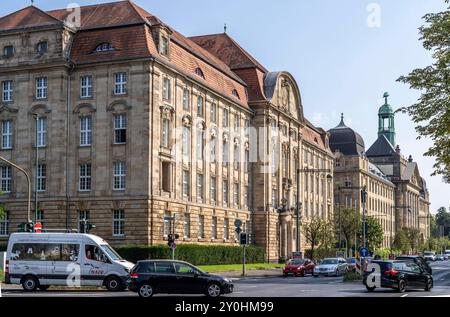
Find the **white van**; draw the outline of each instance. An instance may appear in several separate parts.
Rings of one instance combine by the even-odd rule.
[[[129,273],[134,264],[121,258],[113,248],[103,239],[95,235],[72,233],[12,233],[8,242],[5,273],[5,284],[21,284],[25,291],[45,290],[52,285],[77,287],[82,286],[104,286],[111,291],[120,291],[126,288],[129,278]]]

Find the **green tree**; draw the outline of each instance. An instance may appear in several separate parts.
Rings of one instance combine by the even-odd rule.
[[[440,207],[437,212],[436,216],[435,216],[437,227],[438,225],[438,237],[442,236],[442,232],[445,236],[449,236],[450,221],[450,212],[447,212],[447,209],[444,207]],[[443,232],[442,230],[441,228],[443,228]]]
[[[396,232],[393,243],[394,248],[400,250],[401,252],[406,254],[407,253],[410,251],[410,245],[407,232],[403,229],[401,229]]]
[[[445,11],[437,13],[431,13],[424,16],[425,25],[419,28],[420,38],[425,49],[431,52],[434,60],[433,64],[424,68],[419,68],[412,71],[409,75],[400,77],[398,81],[408,84],[410,88],[420,90],[422,94],[416,103],[410,106],[401,108],[400,111],[408,114],[416,125],[416,130],[420,137],[427,137],[433,140],[433,144],[424,155],[435,157],[434,171],[433,175],[442,175],[445,182],[450,183],[450,64],[450,5]],[[449,0],[445,0],[445,3],[449,4]]]
[[[420,241],[420,232],[418,229],[414,228],[407,228],[403,230],[405,230],[407,235],[411,251],[412,249],[413,253],[416,253],[417,252]]]
[[[370,216],[366,218],[366,244],[369,249],[373,251],[381,247],[383,240],[384,236],[384,232],[378,219]],[[363,241],[362,234],[362,227],[361,225],[360,231],[360,235],[361,241]]]
[[[334,216],[334,226],[336,230],[336,236],[339,240],[339,233],[341,233],[342,239],[347,241],[347,245],[351,246],[355,244],[354,238],[355,234],[355,230],[357,233],[361,227],[361,217],[359,212],[352,208],[342,208],[344,209],[339,209],[335,211]]]
[[[310,245],[310,253],[311,259],[314,259],[314,255],[315,250],[323,241],[324,237],[324,233],[326,226],[326,221],[318,217],[313,217],[309,222],[303,225],[304,236],[306,240]]]

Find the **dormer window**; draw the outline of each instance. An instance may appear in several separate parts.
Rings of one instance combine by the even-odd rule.
[[[102,52],[113,51],[115,50],[112,44],[110,43],[102,43],[96,47],[95,52]]]
[[[160,51],[161,54],[167,56],[169,55],[169,39],[165,36],[161,36],[161,40]]]
[[[238,99],[240,99],[240,97],[238,92],[235,88],[232,92],[232,95]]]
[[[205,78],[203,71],[202,72],[201,68],[197,67],[195,70],[195,74],[198,76],[202,77],[204,80]]]
[[[37,44],[37,53],[41,55],[46,53],[48,49],[48,42],[46,41],[42,41]]]
[[[5,46],[4,49],[3,53],[4,57],[9,58],[11,58],[14,54],[14,47],[10,45],[9,46]]]

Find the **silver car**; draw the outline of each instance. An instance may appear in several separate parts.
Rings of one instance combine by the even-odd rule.
[[[347,262],[344,258],[324,258],[315,268],[313,274],[314,277],[319,277],[320,275],[333,276],[339,276],[344,274],[348,271],[348,267]]]

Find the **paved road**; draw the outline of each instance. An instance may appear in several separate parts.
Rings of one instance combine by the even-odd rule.
[[[450,261],[445,262],[432,263],[435,286],[431,292],[425,292],[422,290],[409,290],[404,294],[399,293],[394,290],[385,289],[377,290],[373,293],[368,293],[360,282],[352,283],[344,283],[341,277],[325,277],[315,278],[311,276],[294,278],[292,277],[285,278],[281,277],[256,278],[248,279],[235,279],[235,292],[227,297],[260,297],[264,298],[275,297],[430,297],[450,297]],[[54,291],[50,290],[45,292],[25,293],[18,287],[5,286],[2,290],[2,296],[9,297],[27,296],[38,297],[137,297],[135,293],[130,292],[112,293],[101,290],[59,291]],[[156,295],[159,297],[165,297],[168,295]]]

